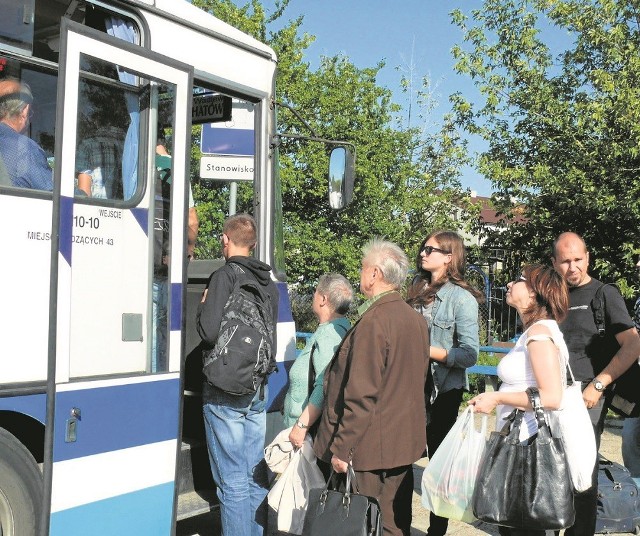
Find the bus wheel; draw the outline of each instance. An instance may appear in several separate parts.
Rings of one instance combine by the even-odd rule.
[[[0,427],[0,536],[36,536],[38,529],[42,507],[43,485],[43,480],[41,472],[35,460],[27,448],[11,434]]]

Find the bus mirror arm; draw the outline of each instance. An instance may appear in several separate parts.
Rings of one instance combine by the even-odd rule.
[[[329,204],[332,209],[341,209],[348,205],[352,198],[354,181],[356,148],[353,143],[342,140],[335,140],[319,137],[313,129],[295,109],[284,103],[277,101],[273,101],[273,106],[283,106],[292,112],[311,133],[311,136],[293,133],[278,133],[273,137],[271,145],[272,149],[279,149],[282,138],[319,142],[331,147],[328,178],[328,184]]]

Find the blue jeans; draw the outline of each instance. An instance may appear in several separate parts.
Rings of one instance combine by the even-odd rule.
[[[266,428],[266,404],[268,394],[265,386],[264,398],[260,401],[260,389],[255,395],[237,396],[229,395],[205,383],[203,389],[203,410],[207,443],[212,474],[217,487],[217,493],[220,505],[222,532],[223,536],[262,536],[266,521],[266,497],[268,490],[268,480],[266,466],[264,459],[264,447]]]
[[[152,352],[151,373],[167,371],[167,332],[168,328],[167,323],[168,285],[168,280],[165,278],[158,278],[154,277],[152,291]]]
[[[629,470],[631,475],[640,487],[640,417],[635,418],[625,418],[622,433],[622,455],[625,467]]]

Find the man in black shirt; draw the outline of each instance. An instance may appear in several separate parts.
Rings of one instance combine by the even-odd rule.
[[[622,437],[622,444],[621,448],[624,465],[629,470],[637,485],[640,486],[640,416],[633,418],[625,418],[623,426]],[[640,294],[636,299],[633,311],[633,321],[637,330],[640,330]],[[635,266],[638,271],[638,275],[640,275],[640,256]]]
[[[640,339],[620,294],[613,286],[604,286],[605,312],[605,336],[600,336],[597,329],[591,304],[597,289],[603,284],[588,274],[589,255],[584,240],[575,233],[567,232],[560,235],[554,243],[552,257],[554,269],[564,278],[569,287],[570,304],[567,316],[560,326],[569,350],[569,361],[576,380],[582,381],[584,402],[589,411],[596,437],[596,442],[599,447],[606,411],[603,394],[604,390],[629,368],[640,355]],[[594,468],[593,487],[575,496],[576,518],[575,524],[565,531],[566,536],[592,536],[595,531],[597,500],[597,463]]]

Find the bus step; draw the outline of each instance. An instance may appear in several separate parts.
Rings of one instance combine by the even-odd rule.
[[[216,494],[214,490],[208,490],[206,491],[193,491],[189,493],[180,494],[178,500],[177,517],[177,521],[179,521],[203,514],[207,514],[213,512],[217,514],[219,507]]]
[[[178,491],[180,495],[203,490],[215,490],[215,486],[212,479],[206,443],[204,439],[183,438],[179,462],[179,478]]]

